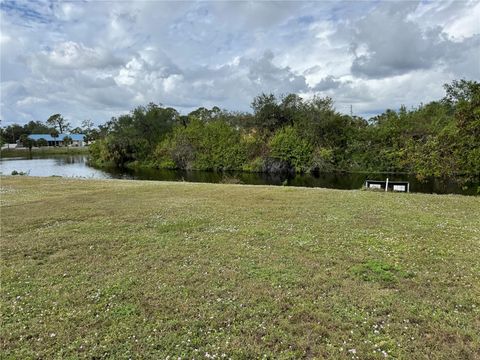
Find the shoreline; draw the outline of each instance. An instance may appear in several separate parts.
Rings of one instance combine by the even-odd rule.
[[[32,148],[31,156],[48,155],[89,155],[89,147],[43,147],[41,148]],[[22,156],[30,157],[30,152],[28,148],[8,148],[0,150],[0,158],[8,158]]]
[[[78,177],[56,176],[58,175],[44,176],[39,176],[23,174],[16,175],[4,174],[0,174],[0,180],[5,179],[31,179],[42,180],[46,179],[72,181],[105,182],[110,182],[135,183],[138,185],[141,183],[156,184],[165,186],[183,184],[189,186],[206,186],[210,185],[215,186],[235,186],[255,188],[268,188],[272,189],[282,188],[295,190],[324,191],[359,192],[383,194],[383,193],[390,194],[394,193],[408,196],[412,194],[417,195],[450,196],[473,197],[479,197],[479,194],[445,193],[409,192],[408,193],[391,191],[386,192],[383,190],[380,191],[371,189],[367,189],[363,187],[351,189],[335,188],[316,186],[305,186],[273,184],[256,184],[240,183],[218,182],[210,182],[192,181],[180,180],[176,181],[168,180],[136,179],[114,178],[100,178]]]

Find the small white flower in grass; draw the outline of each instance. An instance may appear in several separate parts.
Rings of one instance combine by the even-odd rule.
[[[353,349],[350,349],[347,351],[353,354],[356,354],[356,350],[354,347]]]
[[[51,333],[50,336],[50,337],[54,338],[52,337],[56,337],[56,334],[55,333]]]

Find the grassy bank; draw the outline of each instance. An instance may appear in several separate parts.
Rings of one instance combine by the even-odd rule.
[[[480,224],[480,197],[383,193],[278,187],[157,182],[72,180],[53,178],[1,177],[2,354],[4,358],[167,358],[261,358],[294,358],[371,359],[396,358],[475,359],[480,355]]]
[[[32,148],[31,156],[38,156],[61,155],[74,155],[89,154],[89,147],[42,147],[40,148]],[[0,151],[0,157],[26,157],[30,156],[30,151],[26,148],[15,148],[11,149],[4,149]]]

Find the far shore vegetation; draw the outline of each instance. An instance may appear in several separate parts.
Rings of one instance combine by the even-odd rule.
[[[88,147],[68,147],[64,146],[60,147],[32,147],[32,149],[26,148],[20,148],[2,149],[0,152],[0,157],[4,158],[11,157],[39,156],[60,155],[72,155],[89,154],[89,150]]]
[[[461,182],[478,181],[480,174],[480,82],[460,80],[445,85],[445,98],[408,109],[403,105],[398,111],[390,110],[369,119],[337,112],[332,98],[316,96],[310,99],[303,99],[294,93],[279,97],[272,94],[262,94],[254,98],[251,105],[254,113],[226,111],[217,107],[207,108],[201,107],[183,116],[176,109],[152,103],[135,108],[131,113],[118,116],[95,129],[91,120],[85,121],[80,128],[71,129],[72,133],[84,133],[90,149],[90,164],[101,167],[138,167],[193,170],[308,173],[323,172],[382,172],[414,174],[419,180],[433,177],[455,179]],[[48,119],[46,124],[33,121],[24,126],[14,125],[2,129],[2,142],[8,142],[29,133],[70,130],[70,124],[58,113]]]
[[[210,109],[200,108],[187,115],[180,115],[175,109],[152,104],[134,109],[131,113],[114,118],[105,125],[103,137],[90,146],[92,163],[100,166],[108,164],[120,167],[144,167],[225,171],[231,170],[255,172],[296,172],[300,173],[346,171],[393,172],[415,174],[419,180],[434,177],[468,180],[478,179],[480,172],[480,82],[461,80],[445,85],[446,95],[442,99],[410,109],[402,107],[397,111],[389,110],[368,120],[360,117],[343,114],[335,111],[333,99],[317,97],[305,100],[295,94],[291,94],[278,98],[271,94],[258,95],[252,102],[253,113],[234,113],[214,107]]]

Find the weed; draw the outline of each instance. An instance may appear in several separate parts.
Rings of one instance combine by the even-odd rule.
[[[400,278],[406,278],[411,277],[411,275],[401,270],[400,270],[398,266],[394,266],[384,262],[377,260],[369,260],[359,265],[352,267],[352,272],[359,277],[365,281],[378,281],[386,283],[392,283],[396,282]]]

